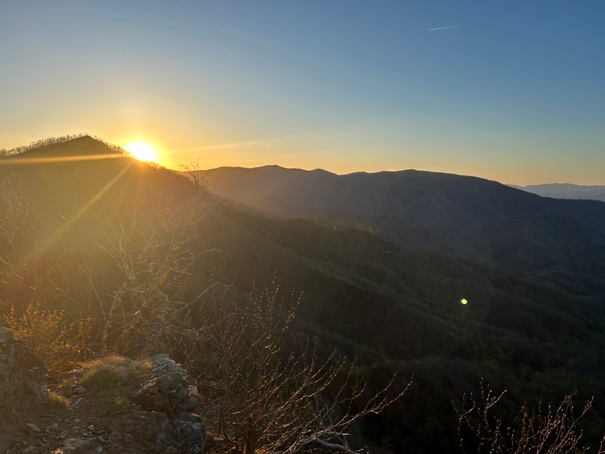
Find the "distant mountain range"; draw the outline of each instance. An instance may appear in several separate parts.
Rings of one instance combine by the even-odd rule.
[[[287,169],[277,166],[266,166],[252,169],[227,167],[203,171],[203,177],[211,191],[244,204],[282,216],[293,217],[317,217],[333,220],[353,219],[362,216],[390,216],[412,225],[427,227],[445,225],[463,227],[483,226],[508,219],[512,216],[543,214],[558,214],[572,217],[600,227],[605,220],[605,205],[593,202],[574,202],[549,200],[491,181],[479,178],[440,173],[410,170],[393,172],[357,173],[338,175],[322,170],[305,171],[298,169]]]
[[[332,221],[354,221],[383,236],[407,247],[438,250],[484,261],[524,275],[583,274],[588,280],[597,279],[605,285],[605,202],[545,198],[495,182],[473,177],[410,170],[395,172],[361,173],[338,175],[321,170],[308,171],[267,166],[253,169],[223,168],[204,171],[203,176],[211,191],[246,205],[288,218],[299,217]]]
[[[357,359],[360,373],[369,378],[372,389],[381,389],[396,371],[404,381],[414,374],[414,383],[404,400],[370,423],[368,435],[378,441],[387,437],[393,452],[452,452],[460,447],[451,402],[466,392],[476,391],[480,373],[496,389],[506,389],[509,408],[522,401],[553,401],[575,388],[581,400],[595,393],[595,427],[605,421],[605,400],[601,386],[605,367],[601,357],[605,336],[605,202],[546,198],[484,179],[418,171],[363,173],[339,176],[322,170],[307,171],[271,166],[253,169],[223,168],[201,172],[209,189],[220,197],[198,193],[191,182],[178,173],[140,163],[89,137],[41,146],[15,156],[0,158],[0,181],[18,191],[28,216],[17,248],[0,237],[0,253],[11,251],[11,260],[31,266],[68,267],[68,282],[80,282],[85,290],[70,298],[47,301],[66,309],[72,303],[78,320],[98,305],[106,311],[121,290],[104,245],[134,213],[143,212],[150,223],[138,226],[143,230],[162,225],[186,201],[202,202],[205,212],[186,244],[193,262],[186,291],[196,296],[209,282],[221,281],[243,298],[276,282],[286,294],[302,295],[293,335],[312,339],[320,352],[329,354],[333,349]],[[37,268],[29,275],[18,272],[19,289],[29,292],[35,287],[26,279],[43,281],[46,275]],[[130,246],[143,242],[136,230],[123,238]],[[88,279],[95,279],[95,295],[88,290]],[[0,279],[0,292],[14,291]],[[145,263],[145,257],[132,256],[133,263]],[[0,214],[9,213],[5,208],[0,197]],[[92,273],[82,273],[88,263]]]
[[[564,184],[556,183],[554,184],[545,184],[525,186],[514,186],[514,187],[545,197],[549,197],[567,199],[581,199],[605,201],[605,185],[597,185],[587,186],[571,184]]]

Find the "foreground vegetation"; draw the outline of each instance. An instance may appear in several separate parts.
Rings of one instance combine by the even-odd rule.
[[[418,452],[450,451],[462,448],[468,451],[525,452],[506,435],[537,434],[541,425],[557,429],[543,438],[542,450],[555,446],[551,434],[570,432],[569,453],[579,447],[600,445],[604,416],[601,380],[604,365],[597,361],[605,315],[595,299],[515,276],[489,266],[435,251],[410,251],[363,230],[345,226],[267,219],[216,199],[177,174],[125,159],[105,161],[4,166],[0,216],[0,307],[5,323],[27,340],[56,374],[74,367],[78,361],[116,354],[136,359],[165,351],[185,366],[203,391],[203,413],[208,429],[232,440],[241,452],[334,448],[348,451],[370,444],[373,451]],[[519,412],[528,416],[541,400],[584,409],[581,419],[557,412],[517,419]],[[74,141],[44,141],[49,154],[105,146],[82,136]],[[496,389],[509,389],[496,400],[462,402],[462,395],[480,395],[479,374]],[[24,147],[24,154],[40,147]],[[583,406],[594,395],[591,408]]]

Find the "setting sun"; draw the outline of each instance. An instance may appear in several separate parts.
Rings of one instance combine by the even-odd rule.
[[[158,162],[158,154],[156,150],[148,143],[143,141],[135,141],[131,142],[124,146],[124,149],[132,154],[132,156],[138,160],[145,162]]]

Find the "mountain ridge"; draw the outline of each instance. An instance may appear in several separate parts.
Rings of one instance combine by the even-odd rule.
[[[236,201],[262,207],[264,201],[257,194],[273,192],[277,189],[293,192],[302,190],[306,198],[313,197],[316,201],[331,197],[330,189],[338,184],[339,190],[344,191],[349,201],[357,205],[356,209],[350,211],[357,215],[364,214],[377,214],[362,203],[368,201],[358,195],[371,191],[384,190],[402,191],[397,196],[402,197],[406,196],[406,191],[416,191],[412,196],[426,196],[432,192],[439,191],[438,197],[447,197],[468,198],[475,189],[478,194],[470,202],[483,203],[482,209],[489,208],[485,202],[491,200],[501,204],[508,204],[506,215],[511,215],[515,202],[524,201],[528,213],[542,206],[550,210],[556,209],[563,210],[570,206],[560,202],[552,202],[539,199],[537,195],[490,180],[479,177],[458,175],[439,172],[420,171],[412,169],[397,171],[361,172],[339,175],[326,171],[289,169],[278,166],[264,166],[250,169],[241,167],[234,168],[228,167],[200,171],[210,189],[220,195],[236,197]],[[289,214],[269,204],[267,209],[277,214]],[[276,193],[272,197],[285,197],[293,194]],[[317,187],[318,184],[326,185],[328,181],[333,187]],[[595,205],[596,209],[602,211],[605,206]],[[237,178],[240,189],[233,183]],[[316,191],[322,191],[319,196]],[[485,191],[492,192],[485,195]]]
[[[482,178],[416,170],[338,175],[271,167],[233,170],[223,168],[201,172],[210,191],[244,204],[286,218],[322,219],[331,222],[358,222],[380,235],[408,247],[442,249],[470,258],[483,260],[519,273],[543,273],[554,263],[573,274],[577,261],[575,257],[578,251],[601,251],[604,255],[605,217],[605,203],[591,200],[568,200],[547,198]],[[587,254],[589,273],[599,280],[604,277],[597,254]]]

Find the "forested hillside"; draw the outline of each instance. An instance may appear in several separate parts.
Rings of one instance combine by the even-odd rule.
[[[337,222],[356,222],[366,229],[408,248],[438,251],[486,263],[523,277],[549,281],[553,285],[573,286],[573,290],[602,296],[605,283],[605,269],[602,258],[605,252],[605,202],[585,200],[561,200],[541,197],[480,178],[411,170],[398,172],[358,173],[338,176],[321,170],[307,171],[270,166],[253,169],[222,168],[201,172],[210,190],[241,203],[287,218],[299,217]]]
[[[358,447],[369,444],[375,452],[451,452],[459,449],[458,419],[451,400],[460,404],[464,393],[478,393],[481,377],[496,390],[508,390],[497,411],[503,420],[511,422],[524,401],[535,407],[540,401],[556,403],[573,390],[577,406],[595,395],[591,411],[581,422],[586,442],[596,447],[602,436],[605,413],[602,379],[605,367],[599,356],[605,342],[604,269],[602,261],[605,209],[598,203],[547,205],[538,197],[507,188],[498,205],[491,199],[503,191],[496,182],[437,175],[430,177],[437,194],[409,191],[394,207],[389,185],[374,193],[366,176],[357,176],[358,200],[336,186],[323,196],[331,217],[308,200],[302,213],[286,199],[277,201],[300,218],[270,217],[199,189],[178,173],[140,163],[87,136],[35,147],[1,158],[2,195],[0,308],[4,319],[23,328],[51,313],[62,319],[63,334],[80,347],[70,350],[75,362],[81,357],[115,353],[135,356],[166,351],[188,366],[206,394],[207,424],[218,416],[232,435],[255,418],[237,420],[230,404],[249,402],[240,412],[251,410],[249,383],[280,383],[283,392],[297,388],[316,366],[335,369],[325,385],[311,382],[316,392],[313,403],[339,402],[343,405],[328,406],[332,416],[347,409],[355,415],[384,388],[394,404],[347,427]],[[313,439],[290,431],[277,443],[275,435],[293,413],[274,426],[258,424],[259,437],[245,439],[245,451]],[[257,407],[286,397],[255,387]],[[357,380],[368,384],[352,401],[341,398]],[[267,188],[281,187],[266,199],[279,195],[290,176],[279,184],[266,180]],[[312,413],[306,407],[297,420],[316,427],[321,421],[302,418]],[[269,332],[266,349],[250,335]],[[368,215],[384,221],[386,232],[371,224]],[[288,370],[294,375],[286,382],[271,381]],[[327,425],[322,438],[346,427]],[[327,172],[315,171],[317,181],[332,178]],[[346,199],[345,205],[328,199],[337,195]],[[339,219],[340,213],[354,213],[352,219]],[[417,188],[423,175],[412,173]],[[51,360],[56,350],[42,350]],[[311,185],[320,197],[322,186]],[[312,361],[305,366],[293,357]],[[396,397],[412,381],[402,398]],[[361,209],[373,205],[374,213]]]

